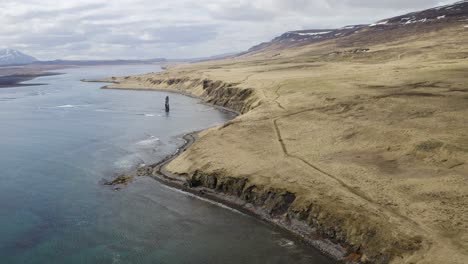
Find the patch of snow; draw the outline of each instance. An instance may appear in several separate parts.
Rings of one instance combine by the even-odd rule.
[[[0,63],[1,65],[12,64],[27,64],[37,60],[36,59],[32,57],[15,50],[7,48],[5,49],[0,49]]]
[[[443,19],[447,16],[445,15],[441,15],[443,16],[438,16],[437,19],[440,20],[438,19]]]
[[[370,25],[370,27],[373,27],[379,25],[385,25],[389,22],[388,21],[385,21],[376,23]]]
[[[401,21],[406,21],[412,19],[408,17],[405,18],[401,18]]]
[[[356,27],[354,26],[344,26],[346,27],[342,27],[342,29],[353,29]]]
[[[464,28],[468,28],[468,25],[465,25]]]
[[[333,32],[331,31],[327,31],[323,32],[319,32],[305,33],[295,33],[302,36],[317,36],[327,34]]]
[[[416,20],[410,20],[403,24],[407,24],[420,23],[424,23],[430,20],[426,18],[422,18],[424,19]]]

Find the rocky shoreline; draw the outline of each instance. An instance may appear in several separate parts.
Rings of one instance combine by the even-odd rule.
[[[337,253],[343,261],[382,264],[467,263],[466,184],[468,140],[466,133],[466,61],[461,60],[465,48],[451,44],[443,49],[432,44],[449,39],[455,44],[463,40],[458,26],[445,28],[435,36],[430,33],[419,34],[417,38],[396,39],[396,46],[365,45],[371,51],[350,55],[345,51],[360,46],[341,48],[331,45],[306,47],[302,50],[285,50],[281,56],[269,57],[269,53],[229,60],[176,66],[164,72],[101,80],[112,83],[105,88],[144,90],[158,90],[195,96],[210,104],[237,110],[241,115],[223,125],[200,132],[190,148],[185,148],[159,169],[155,165],[140,169],[139,175],[149,175],[201,196],[227,203],[312,241],[317,240],[331,242],[333,250],[329,254]],[[422,47],[431,47],[432,56],[428,57],[419,52]]]
[[[338,261],[346,261],[346,263],[356,263],[360,256],[359,254],[350,251],[335,241],[326,238],[319,234],[327,232],[324,230],[319,231],[310,227],[297,215],[289,218],[284,215],[295,198],[295,195],[285,190],[268,190],[268,197],[258,198],[253,198],[251,190],[243,191],[247,179],[241,179],[231,178],[218,183],[219,179],[211,175],[210,176],[199,173],[190,178],[185,175],[177,175],[168,171],[165,166],[190,147],[196,140],[199,132],[192,132],[183,136],[185,143],[173,154],[168,156],[164,159],[156,164],[144,166],[135,171],[133,176],[148,176],[163,184],[212,201],[229,207],[251,216],[255,217],[295,236],[302,241],[317,249],[326,255]]]
[[[127,175],[120,175],[112,181],[106,182],[105,185],[125,185],[131,182],[134,177],[150,177],[165,185],[223,205],[256,218],[292,235],[301,241],[313,247],[334,260],[345,263],[359,263],[363,256],[358,250],[338,239],[333,239],[335,232],[320,227],[320,225],[313,226],[306,220],[313,221],[311,212],[290,212],[292,202],[296,199],[295,194],[283,189],[267,189],[261,194],[250,188],[245,189],[248,179],[229,177],[217,177],[217,175],[209,175],[199,171],[192,175],[172,173],[166,169],[166,166],[193,145],[202,131],[196,131],[182,135],[185,142],[175,153],[169,155],[159,162],[151,165],[146,165]],[[180,94],[199,99],[204,103],[223,111],[231,112],[237,115],[242,115],[238,111],[206,101],[195,95],[177,90],[163,89],[143,89],[138,90],[160,91]],[[107,79],[105,80],[80,80],[86,82],[100,82],[105,83],[111,81],[115,84],[120,84],[116,79]],[[114,89],[108,85],[101,88],[105,89]],[[222,126],[230,125],[231,120]],[[118,88],[124,90],[126,88]]]
[[[347,263],[390,263],[392,256],[380,253],[368,256],[359,243],[352,241],[356,239],[369,243],[375,239],[373,233],[373,227],[360,222],[359,227],[366,235],[360,235],[355,238],[349,238],[343,225],[343,220],[352,226],[356,222],[337,218],[332,214],[327,213],[322,206],[310,203],[292,206],[296,199],[296,194],[286,188],[250,183],[248,178],[229,176],[223,171],[206,173],[202,169],[189,173],[173,173],[165,168],[193,145],[201,132],[188,133],[183,137],[186,143],[173,154],[167,157],[158,163],[142,167],[130,174],[116,179],[118,183],[123,179],[125,184],[130,183],[133,177],[144,176],[149,176],[166,185],[224,205],[257,218],[273,225],[295,236],[330,257],[340,262]],[[112,78],[100,80],[81,80],[87,82],[114,83],[101,88],[106,89],[139,90],[159,91],[177,93],[197,98],[214,107],[235,113],[240,117],[260,105],[253,93],[248,93],[247,98],[243,88],[237,87],[235,83],[229,83],[204,79],[171,79],[158,80],[150,79],[146,81],[157,86],[153,87],[146,84],[126,87],[129,78]],[[201,95],[188,90],[198,86],[202,87],[205,92]],[[224,128],[239,122],[238,118],[227,122],[220,127]],[[403,243],[400,247],[413,247]],[[143,80],[139,77],[135,77],[138,82]]]
[[[245,189],[248,179],[229,177],[217,177],[217,175],[208,175],[198,171],[192,175],[172,173],[165,168],[169,163],[178,157],[193,145],[202,131],[196,131],[182,135],[185,142],[175,153],[169,155],[159,162],[151,165],[146,165],[128,174],[119,176],[114,179],[103,184],[111,186],[115,185],[120,186],[128,184],[136,177],[150,177],[165,185],[223,205],[256,218],[292,235],[301,241],[313,247],[334,260],[345,263],[362,263],[363,255],[355,248],[338,239],[334,238],[333,231],[322,228],[318,224],[314,227],[306,221],[313,221],[312,212],[288,212],[296,195],[284,189],[267,189],[261,194],[256,194],[252,187]],[[206,100],[193,94],[174,89],[140,88],[138,90],[160,91],[180,94],[199,99],[204,103],[223,111],[231,112],[237,115],[241,115],[240,111],[229,108]],[[84,82],[111,83],[119,85],[119,80],[114,78],[100,80],[80,80]],[[101,89],[115,89],[110,85],[106,85]],[[119,90],[136,90],[131,88],[118,87]],[[222,126],[230,125],[231,120]],[[217,86],[223,86],[222,82]],[[117,186],[116,190],[121,189]]]

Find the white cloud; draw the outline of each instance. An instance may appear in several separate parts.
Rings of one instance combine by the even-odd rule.
[[[0,11],[0,43],[11,48],[18,48],[25,52],[43,59],[67,58],[80,59],[137,58],[168,57],[197,57],[244,50],[255,44],[268,40],[286,31],[313,28],[328,28],[339,27],[351,24],[370,23],[390,16],[447,3],[436,0],[400,0],[386,1],[364,0],[205,0],[121,0],[117,1],[97,0],[70,0],[66,1],[46,0],[2,0]]]

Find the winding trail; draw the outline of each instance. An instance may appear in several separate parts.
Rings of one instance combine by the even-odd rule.
[[[302,114],[307,112],[311,112],[323,109],[323,107],[313,107],[315,108],[306,109],[284,115],[279,116],[273,119],[273,126],[277,135],[277,139],[281,147],[283,153],[286,158],[293,159],[303,164],[337,182],[340,186],[348,191],[357,197],[372,205],[379,210],[383,211],[390,217],[392,217],[406,221],[412,224],[413,228],[427,235],[430,235],[429,229],[425,228],[415,221],[393,209],[385,207],[376,202],[365,194],[364,192],[360,191],[353,187],[347,184],[342,180],[338,177],[326,171],[302,157],[289,152],[287,145],[284,140],[282,134],[280,127],[278,123],[281,119],[293,116]],[[283,87],[279,84],[275,91],[277,97],[273,100],[281,109],[286,110],[278,101],[281,96],[278,91]]]
[[[279,84],[275,91],[276,96],[274,100],[275,102],[278,106],[280,108],[284,110],[286,110],[278,100],[280,98],[280,94],[279,92],[282,87],[282,86],[283,85]]]

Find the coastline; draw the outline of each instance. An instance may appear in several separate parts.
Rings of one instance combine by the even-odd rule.
[[[40,72],[42,73],[32,74],[16,74],[6,75],[0,76],[0,88],[11,88],[15,87],[36,86],[45,85],[47,84],[39,83],[31,83],[25,84],[22,82],[30,81],[35,79],[39,77],[52,76],[56,75],[60,75],[63,73],[49,72]]]
[[[218,192],[212,189],[204,187],[190,187],[186,177],[173,174],[166,169],[166,165],[175,159],[193,145],[197,139],[198,135],[201,131],[193,131],[182,136],[185,142],[175,153],[169,155],[159,162],[138,169],[135,176],[147,176],[152,178],[165,185],[213,202],[233,209],[267,223],[280,230],[294,236],[295,238],[319,251],[323,254],[337,261],[343,261],[347,254],[347,250],[340,245],[323,238],[312,239],[309,234],[298,229],[295,229],[293,225],[284,221],[280,221],[267,214],[262,208],[258,208],[236,196]],[[147,175],[148,168],[151,174]]]
[[[138,91],[152,91],[163,92],[182,95],[200,100],[203,104],[210,106],[222,111],[229,112],[238,116],[242,114],[240,112],[230,108],[221,106],[211,103],[205,101],[200,97],[193,94],[173,89],[168,89],[146,88],[142,88],[137,90]],[[130,91],[136,91],[136,89],[130,88],[114,88],[110,85],[106,85],[101,87],[101,89],[123,90]],[[79,81],[85,82],[104,83],[108,83],[119,84],[119,82],[115,82],[102,80],[91,80],[83,79]],[[190,133],[194,133],[196,132],[192,132]]]
[[[242,114],[225,125],[208,129],[199,134],[193,146],[181,152],[163,167],[179,181],[179,186],[200,191],[203,195],[220,194],[225,200],[238,202],[234,205],[255,206],[260,217],[271,216],[274,221],[308,238],[325,238],[347,249],[345,261],[380,264],[431,263],[466,263],[467,227],[464,215],[467,199],[465,186],[468,154],[468,138],[459,136],[466,134],[466,75],[466,63],[456,59],[459,49],[433,49],[434,57],[425,57],[416,51],[429,43],[410,39],[392,48],[370,45],[370,50],[380,50],[363,54],[329,57],[335,46],[306,46],[303,50],[287,51],[279,58],[269,54],[221,61],[177,66],[165,72],[103,79],[108,88],[139,90],[162,90],[195,96],[208,103],[233,109]],[[395,61],[395,50],[416,52]],[[140,175],[153,175],[153,169],[140,170]],[[435,59],[443,57],[443,66],[438,67]],[[441,36],[449,35],[456,30],[448,29]],[[432,37],[423,39],[433,43],[438,39]],[[444,124],[434,128],[433,123]]]
[[[338,262],[352,263],[357,264],[362,263],[357,261],[362,255],[336,242],[330,240],[305,227],[300,224],[295,225],[289,221],[274,217],[267,212],[264,208],[256,206],[244,200],[237,196],[217,191],[213,189],[201,186],[191,187],[188,178],[184,175],[177,175],[168,171],[166,167],[169,163],[177,158],[191,147],[197,140],[200,133],[209,129],[204,130],[188,132],[182,136],[185,143],[176,150],[176,152],[167,156],[157,163],[141,167],[125,176],[136,177],[150,177],[162,184],[179,190],[212,202],[215,204],[225,206],[255,218],[270,225],[274,228],[291,235],[299,241],[307,245],[312,247],[326,256]],[[138,91],[151,91],[173,93],[199,99],[203,104],[211,106],[221,111],[225,111],[230,112],[238,116],[242,115],[239,111],[207,102],[202,98],[193,94],[183,92],[178,90],[172,89],[139,88]],[[118,87],[117,89],[109,85],[101,87],[101,89],[128,90],[136,91],[135,89]],[[105,80],[80,80],[84,82],[108,83],[110,82]],[[226,126],[231,120],[220,126]],[[110,83],[119,84],[119,82],[115,81]]]

